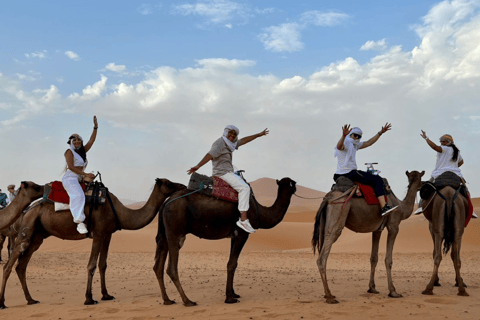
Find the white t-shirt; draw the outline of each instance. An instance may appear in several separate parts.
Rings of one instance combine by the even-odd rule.
[[[432,172],[432,177],[435,179],[443,173],[447,171],[450,171],[463,178],[461,171],[458,165],[463,159],[459,152],[457,159],[457,161],[451,161],[454,152],[452,147],[445,146],[441,146],[442,152],[437,154],[437,156],[435,168]]]
[[[362,147],[364,142],[361,142],[356,145],[352,143],[344,143],[344,150],[339,150],[335,148],[335,152],[337,159],[337,169],[336,174],[345,174],[353,170],[357,170],[356,157],[356,151]],[[352,154],[348,160],[346,159],[348,154],[349,148],[353,148],[352,150]]]

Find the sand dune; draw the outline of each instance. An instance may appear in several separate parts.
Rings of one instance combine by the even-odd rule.
[[[458,297],[453,286],[454,273],[450,256],[445,256],[440,269],[442,287],[435,288],[435,296],[420,295],[428,281],[433,267],[432,254],[433,245],[428,229],[428,222],[421,216],[413,216],[401,223],[399,235],[395,244],[393,274],[397,291],[405,296],[401,299],[388,299],[384,257],[387,233],[382,234],[379,263],[377,267],[377,288],[382,292],[378,295],[367,294],[370,263],[371,234],[358,234],[345,229],[333,247],[328,264],[328,274],[331,288],[340,300],[340,305],[326,305],[323,298],[323,288],[314,256],[310,245],[315,215],[322,199],[308,200],[294,197],[285,219],[273,229],[259,231],[250,237],[240,258],[235,281],[236,291],[242,295],[241,303],[234,305],[224,305],[224,290],[230,239],[207,241],[188,235],[180,256],[180,276],[187,295],[200,304],[196,307],[186,308],[181,305],[163,306],[155,276],[152,270],[158,219],[139,231],[120,231],[113,235],[108,262],[107,283],[110,292],[117,298],[113,301],[101,301],[95,306],[83,306],[87,264],[92,240],[66,241],[49,237],[33,257],[28,270],[28,281],[32,295],[43,303],[27,307],[18,279],[12,274],[7,285],[7,310],[0,310],[0,319],[196,319],[200,318],[211,319],[356,319],[377,318],[400,319],[442,319],[447,318],[480,319],[480,268],[480,220],[473,220],[465,230],[462,249],[462,275],[469,286],[470,297]],[[272,205],[276,195],[275,180],[264,178],[252,183],[258,201],[264,205]],[[325,193],[298,186],[297,194],[306,197],[320,197]],[[172,283],[168,280],[167,289],[171,298],[181,301]],[[100,300],[99,277],[95,274],[94,297]],[[479,213],[480,198],[472,200]],[[129,205],[134,208],[142,207],[143,203]],[[1,256],[7,255],[4,248]]]

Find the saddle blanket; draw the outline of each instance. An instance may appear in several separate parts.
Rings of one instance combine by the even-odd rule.
[[[50,186],[51,190],[47,198],[52,201],[65,204],[69,204],[69,198],[68,194],[64,188],[62,182],[60,181],[53,181]],[[81,188],[85,191],[86,187],[85,183],[81,183]],[[67,209],[62,209],[65,210]]]
[[[375,194],[373,187],[368,185],[357,183],[359,182],[355,182],[355,184],[357,184],[361,191],[368,205],[378,205],[380,204],[378,199],[376,195]]]
[[[215,197],[228,201],[234,202],[238,202],[238,192],[231,187],[230,185],[220,178],[218,177],[213,176],[213,191],[212,195]]]

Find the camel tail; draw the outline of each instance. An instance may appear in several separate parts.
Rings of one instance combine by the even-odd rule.
[[[312,246],[314,254],[315,254],[317,249],[319,253],[320,252],[323,245],[323,241],[326,216],[326,211],[328,204],[328,199],[325,197],[321,204],[319,209],[316,215],[312,239]]]
[[[448,253],[454,241],[455,235],[455,203],[456,195],[452,199],[448,199],[445,203],[444,224],[443,242],[444,241],[443,253],[446,254]]]

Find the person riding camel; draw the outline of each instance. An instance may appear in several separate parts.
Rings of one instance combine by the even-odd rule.
[[[249,208],[250,192],[250,187],[240,176],[236,174],[232,162],[232,153],[241,146],[269,133],[268,129],[256,134],[238,139],[239,129],[232,125],[228,125],[224,130],[223,136],[215,141],[212,145],[211,149],[198,164],[187,171],[189,175],[196,171],[212,159],[213,171],[212,175],[220,178],[238,192],[238,209],[240,212],[240,218],[237,225],[248,233],[254,233],[255,229],[251,225],[247,217],[247,212]]]
[[[7,206],[10,202],[8,198],[7,194],[1,192],[2,190],[0,189],[0,209],[2,209]]]
[[[90,139],[84,147],[82,137],[77,134],[71,134],[67,143],[70,147],[66,150],[64,154],[66,161],[66,166],[65,173],[62,179],[62,183],[70,199],[70,210],[72,214],[74,222],[77,224],[77,231],[82,234],[89,233],[84,223],[85,217],[84,211],[85,201],[85,195],[80,183],[84,178],[92,180],[96,177],[91,173],[85,173],[84,171],[88,163],[86,154],[91,148],[95,141],[97,133],[98,125],[96,116],[93,117],[94,127]]]
[[[18,190],[15,190],[15,185],[13,184],[9,184],[7,188],[8,192],[8,196],[11,203],[15,198],[18,193]]]
[[[441,146],[439,146],[429,139],[425,131],[421,130],[422,133],[420,135],[427,143],[430,148],[437,152],[437,155],[435,167],[432,172],[430,182],[432,182],[442,174],[449,171],[457,175],[462,181],[466,187],[466,182],[461,172],[460,168],[464,163],[463,157],[461,155],[459,150],[454,143],[454,139],[451,135],[447,134],[442,135],[439,140]],[[414,214],[419,214],[423,212],[422,205],[421,207],[422,200]],[[477,218],[477,216],[474,212],[472,217]],[[467,193],[470,198],[470,196],[467,189]]]
[[[357,170],[356,157],[357,150],[363,149],[371,146],[385,133],[391,129],[391,123],[386,123],[376,135],[367,141],[361,142],[362,134],[363,134],[361,129],[357,127],[350,129],[350,125],[344,125],[342,128],[342,135],[335,148],[334,156],[337,157],[337,170],[334,176],[335,182],[341,175],[353,181],[372,186],[377,197],[380,203],[382,217],[398,208],[387,205],[385,198],[385,192],[382,178],[369,172]]]

